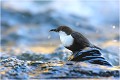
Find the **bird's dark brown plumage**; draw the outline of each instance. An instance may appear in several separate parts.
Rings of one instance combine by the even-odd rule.
[[[66,47],[65,45],[65,47],[73,52],[80,51],[85,48],[88,47],[94,47],[99,48],[95,46],[90,43],[89,40],[80,33],[73,30],[67,26],[60,26],[56,29],[49,30],[52,31],[59,32],[60,31],[64,31],[67,35],[71,35],[74,39],[73,44],[72,45],[68,47],[69,46]]]

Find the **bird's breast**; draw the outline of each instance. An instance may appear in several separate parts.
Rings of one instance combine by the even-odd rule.
[[[64,32],[60,32],[59,35],[60,35],[60,39],[62,43],[65,47],[68,47],[72,45],[74,40],[72,36],[70,35],[68,35]]]

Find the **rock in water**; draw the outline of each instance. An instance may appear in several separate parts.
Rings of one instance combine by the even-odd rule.
[[[17,79],[15,80],[20,79],[53,79],[70,78],[93,78],[91,79],[99,78],[99,79],[103,78],[118,79],[120,76],[119,71],[120,73],[120,68],[104,66],[100,65],[87,63],[83,62],[74,62],[70,61],[66,62],[60,61],[51,61],[47,62],[37,61],[26,61],[20,60],[16,58],[9,58],[5,59],[2,59],[0,62],[0,69],[1,79]]]

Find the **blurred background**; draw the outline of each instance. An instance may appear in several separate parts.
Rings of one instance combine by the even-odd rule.
[[[116,65],[118,65],[119,53],[119,47],[120,43],[119,36],[120,38],[119,31],[119,0],[44,0],[2,0],[1,3],[1,50],[2,52],[2,48],[14,48],[16,50],[20,49],[18,48],[29,49],[35,52],[44,52],[49,53],[55,50],[55,48],[59,46],[61,43],[58,34],[53,33],[48,31],[51,29],[56,28],[61,25],[66,25],[79,32],[80,32],[88,38],[91,42],[97,46],[98,46],[107,51],[107,52],[112,55],[105,54],[109,59],[113,58],[113,55],[115,55],[116,63],[117,61]]]

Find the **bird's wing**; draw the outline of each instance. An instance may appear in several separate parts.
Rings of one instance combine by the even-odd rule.
[[[82,45],[93,48],[98,48],[96,49],[102,50],[102,49],[90,43],[88,39],[84,37],[81,33],[77,32],[73,32],[71,35],[75,40],[78,44]]]
[[[84,37],[81,33],[77,32],[73,32],[71,35],[78,44],[82,45],[82,44],[86,46],[90,46],[90,43],[87,38]]]

